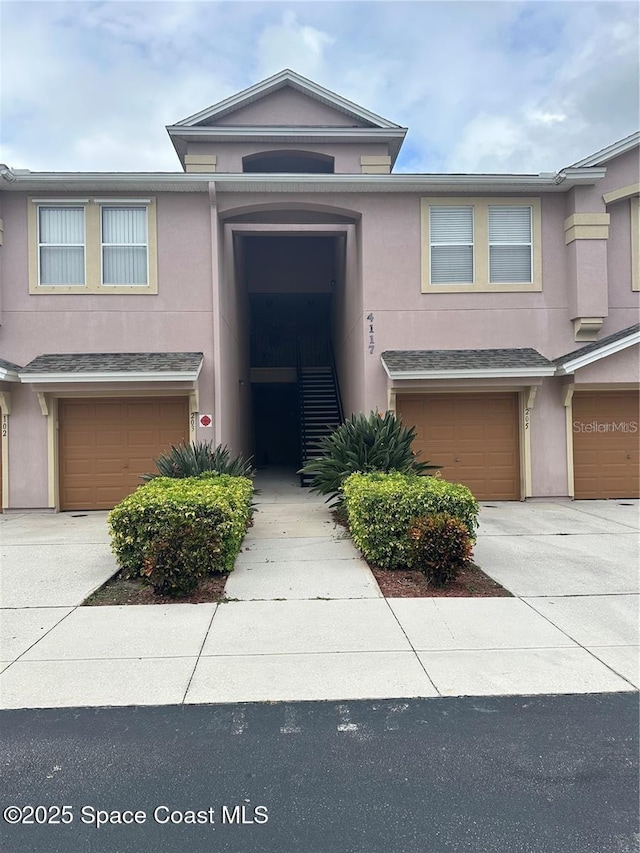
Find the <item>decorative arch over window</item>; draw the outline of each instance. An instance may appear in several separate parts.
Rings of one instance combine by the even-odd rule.
[[[314,152],[289,150],[261,152],[243,157],[243,172],[250,173],[326,174],[334,174],[334,157]]]

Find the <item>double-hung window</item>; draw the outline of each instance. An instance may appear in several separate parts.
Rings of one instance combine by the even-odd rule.
[[[38,219],[38,256],[39,282],[43,285],[58,286],[63,285],[76,286],[85,284],[85,228],[84,207],[58,206],[40,206],[37,211]]]
[[[439,197],[422,199],[423,254],[423,292],[526,291],[541,290],[540,199],[466,198]]]
[[[436,284],[458,282],[472,284],[474,279],[474,266],[473,249],[474,245],[473,228],[473,206],[450,206],[434,205],[429,208],[430,218],[430,229],[431,281]]]
[[[28,208],[30,289],[30,293],[157,293],[156,224],[155,199],[113,198],[70,199],[30,199]]]
[[[489,280],[490,284],[515,283],[532,283],[532,207],[525,206],[489,205],[488,210],[489,240]]]
[[[102,259],[102,284],[111,286],[116,285],[146,285],[148,281],[148,258],[147,211],[146,207],[112,207],[102,206],[101,211],[101,223],[102,239],[101,243]]]

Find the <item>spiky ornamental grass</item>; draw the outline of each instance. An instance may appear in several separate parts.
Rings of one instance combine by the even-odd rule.
[[[232,458],[227,446],[219,445],[214,448],[210,442],[194,442],[187,445],[181,444],[176,446],[172,445],[169,452],[158,457],[155,461],[158,473],[144,474],[140,476],[142,480],[149,481],[159,477],[182,478],[199,476],[204,473],[211,472],[233,476],[251,477],[253,473],[252,459],[245,460],[241,454]]]
[[[309,461],[299,473],[313,475],[312,490],[340,503],[342,483],[351,473],[392,472],[423,474],[437,470],[438,466],[418,461],[412,447],[416,429],[403,426],[401,420],[392,412],[379,413],[372,411],[368,416],[362,413],[352,415],[329,436],[323,438],[317,443],[318,457]]]

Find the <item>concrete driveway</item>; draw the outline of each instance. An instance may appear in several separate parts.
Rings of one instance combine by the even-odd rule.
[[[32,707],[394,698],[426,696],[624,692],[638,687],[638,502],[538,502],[483,505],[475,561],[515,594],[515,598],[459,599],[382,599],[370,571],[331,519],[321,500],[290,483],[280,491],[262,487],[261,508],[229,584],[230,603],[82,608],[81,602],[117,570],[109,548],[104,512],[0,517],[0,558],[2,570],[0,652],[0,707]]]
[[[640,528],[639,501],[562,501],[482,503],[478,541],[475,550],[476,563],[517,596],[553,596],[639,593],[640,587],[638,539]]]

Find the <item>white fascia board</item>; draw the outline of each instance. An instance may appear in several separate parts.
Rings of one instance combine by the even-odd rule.
[[[547,174],[530,175],[462,174],[419,174],[397,173],[379,175],[347,174],[214,173],[209,180],[199,173],[20,173],[13,182],[3,185],[2,189],[16,191],[31,191],[66,188],[70,191],[87,190],[98,191],[127,189],[132,192],[144,190],[167,191],[207,191],[212,181],[220,191],[234,192],[259,191],[304,191],[305,187],[330,192],[356,191],[376,192],[418,192],[439,190],[445,192],[509,191],[532,192],[538,191],[563,192],[575,184],[570,175],[560,182],[556,178]],[[577,180],[577,184],[594,184],[602,177],[603,171],[589,170],[588,180]]]
[[[429,192],[508,192],[512,191],[524,193],[539,192],[565,192],[569,185],[559,187],[552,178],[546,176],[510,175],[501,176],[467,175],[421,175],[397,173],[377,175],[359,174],[301,175],[262,173],[230,174],[216,173],[211,178],[218,192]]]
[[[601,359],[621,351],[633,345],[640,343],[640,331],[636,331],[627,337],[618,340],[612,343],[591,351],[582,355],[578,354],[569,361],[567,361],[557,367],[557,375],[568,375],[584,367]]]
[[[342,112],[383,127],[397,127],[397,125],[321,86],[289,69],[286,69],[228,98],[176,123],[176,126],[191,126],[207,119],[222,116],[251,103],[287,85]]]
[[[233,126],[229,125],[185,127],[170,125],[165,128],[170,135],[194,141],[207,141],[213,139],[221,141],[233,141],[246,139],[266,141],[290,138],[299,141],[309,138],[325,138],[329,140],[356,141],[365,138],[377,139],[404,138],[409,129],[396,126],[388,128],[368,127],[360,128],[333,126],[302,126],[298,125],[288,126]]]
[[[6,368],[0,367],[0,381],[13,382],[19,382],[20,380],[18,373],[12,370]]]
[[[50,190],[61,191],[96,191],[104,193],[110,191],[127,191],[134,192],[147,191],[169,191],[208,191],[208,181],[202,174],[178,172],[166,173],[95,173],[29,172],[17,174],[10,183],[0,183],[0,189],[7,191],[46,191]],[[73,199],[65,201],[77,201]]]
[[[190,142],[230,142],[247,141],[265,143],[323,144],[344,143],[359,143],[363,141],[388,143],[394,163],[408,130],[395,126],[390,128],[312,127],[290,126],[281,127],[263,126],[248,126],[236,127],[224,125],[210,127],[206,126],[182,127],[173,125],[166,128],[176,151],[181,158],[184,153],[184,146]]]
[[[183,372],[96,372],[74,373],[63,372],[55,373],[37,373],[20,374],[20,382],[28,384],[81,383],[104,382],[153,382],[196,381],[200,372],[201,364],[197,371]]]
[[[389,378],[395,381],[403,380],[450,379],[515,378],[519,377],[528,378],[553,376],[557,370],[554,365],[535,367],[482,369],[478,370],[463,369],[441,370],[416,370],[390,371],[383,360],[383,366]]]
[[[606,176],[606,168],[594,168],[568,167],[558,172],[555,178],[556,183],[569,186],[590,185],[594,185]]]
[[[628,136],[573,164],[573,167],[586,167],[599,165],[608,161],[627,152],[640,144],[640,130]]]

